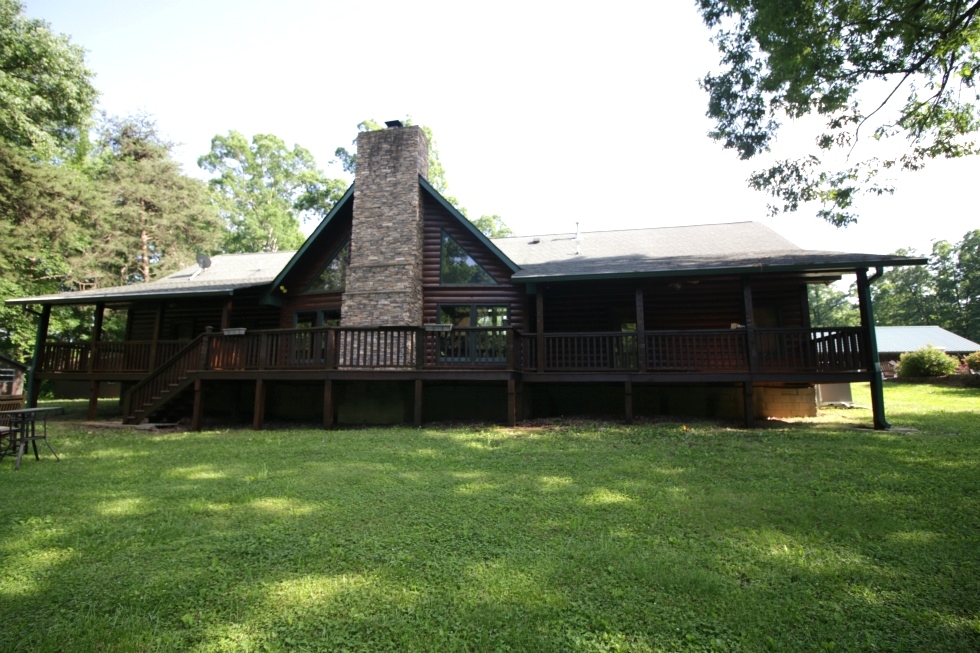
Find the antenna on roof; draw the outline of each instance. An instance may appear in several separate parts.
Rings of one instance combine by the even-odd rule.
[[[193,280],[200,274],[205,270],[211,266],[211,260],[208,255],[199,252],[196,256],[197,263],[200,268],[192,274],[188,280]]]

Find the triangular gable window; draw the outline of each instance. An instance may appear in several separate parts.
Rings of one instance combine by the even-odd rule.
[[[346,274],[350,259],[350,240],[348,239],[335,253],[313,281],[309,285],[304,292],[308,293],[331,292],[337,292],[345,290]]]
[[[463,247],[443,229],[441,236],[440,283],[446,285],[488,285],[497,283],[495,279],[481,266],[475,261]]]

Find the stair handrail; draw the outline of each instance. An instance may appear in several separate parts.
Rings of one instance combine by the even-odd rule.
[[[123,415],[125,419],[131,418],[146,406],[152,403],[153,393],[147,394],[146,387],[155,381],[162,379],[169,381],[168,373],[172,371],[182,362],[186,359],[196,362],[200,361],[199,347],[211,334],[206,332],[199,335],[162,364],[129,389],[124,400]],[[134,406],[133,399],[143,394],[148,395],[141,401],[139,406]],[[193,371],[198,366],[192,364],[186,367],[185,371]],[[192,355],[197,354],[197,359]]]

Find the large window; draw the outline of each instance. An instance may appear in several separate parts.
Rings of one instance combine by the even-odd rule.
[[[308,293],[329,292],[337,292],[345,290],[346,274],[350,259],[350,241],[348,238],[333,255],[325,266],[304,291]]]
[[[497,283],[489,273],[472,258],[466,250],[443,229],[441,237],[440,283],[448,285],[488,285]]]
[[[508,307],[504,305],[498,306],[458,305],[440,305],[439,310],[439,323],[444,324],[451,324],[457,327],[503,327],[509,325]]]
[[[483,329],[470,331],[460,330],[437,334],[440,361],[451,363],[503,363],[506,359],[506,350],[507,336],[504,327],[509,325],[508,307],[504,305],[492,306],[468,305],[440,305],[439,310],[439,322],[461,328],[472,327],[482,327]]]

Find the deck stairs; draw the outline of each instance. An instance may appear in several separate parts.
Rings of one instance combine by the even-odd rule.
[[[136,424],[160,411],[193,383],[196,372],[203,368],[206,354],[206,338],[202,335],[192,341],[152,373],[131,388],[124,399],[123,422],[127,424]]]

